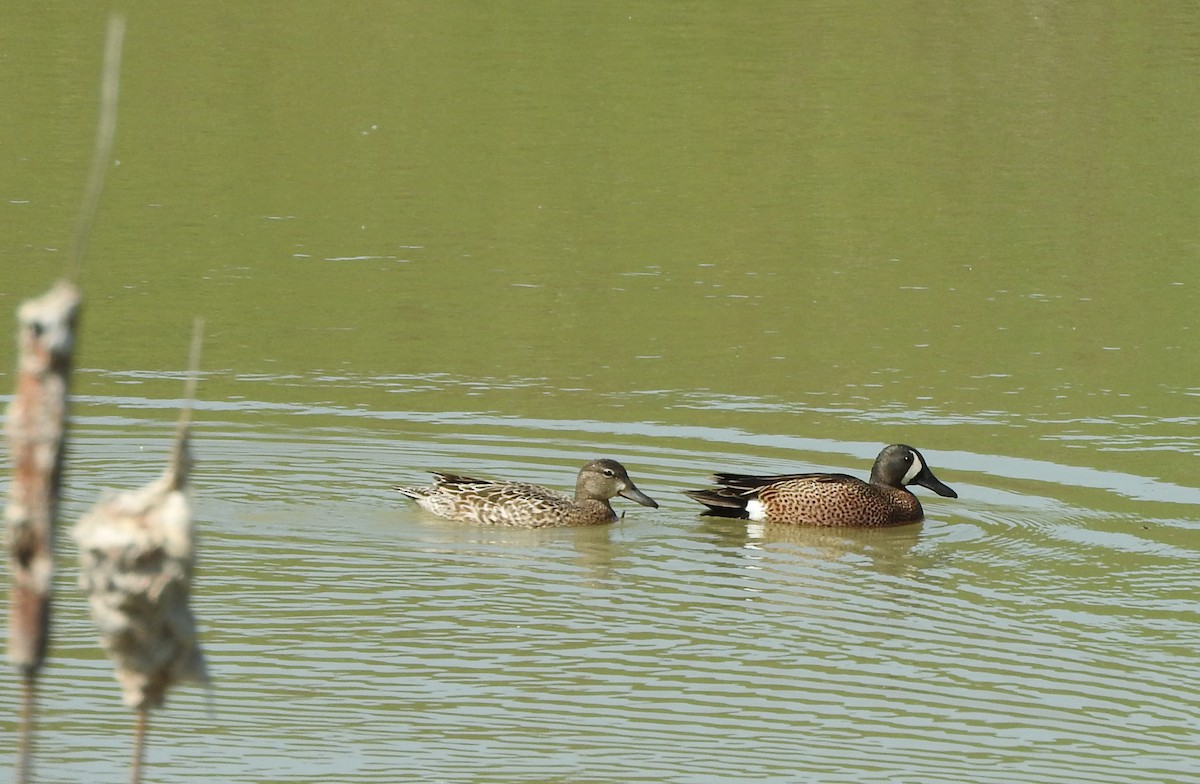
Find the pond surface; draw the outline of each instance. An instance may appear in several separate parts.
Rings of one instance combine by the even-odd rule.
[[[1200,10],[1117,2],[1102,7],[985,2],[918,9],[822,2],[549,5],[514,3],[207,4],[193,8],[131,2],[115,155],[80,281],[85,299],[63,529],[109,488],[137,487],[161,472],[178,408],[192,317],[208,321],[196,427],[194,493],[202,551],[194,602],[215,682],[212,693],[181,687],[152,721],[147,780],[166,782],[464,782],[1181,783],[1200,780],[1200,544],[1200,352],[1196,351],[1200,234]],[[54,6],[0,11],[0,313],[46,288],[64,269],[93,134],[104,13]],[[918,491],[928,515],[922,524],[875,531],[814,530],[703,518],[681,491],[706,485],[710,472],[839,471],[865,477],[881,446],[914,444],[959,499]],[[41,681],[38,782],[123,781],[132,725],[75,586],[75,551],[63,532],[52,657]],[[445,468],[566,488],[591,457],[618,458],[659,510],[616,500],[622,521],[596,529],[523,531],[450,524],[414,508],[391,489]],[[0,723],[11,732],[17,685],[0,669]],[[0,391],[12,389],[13,342],[0,339]]]

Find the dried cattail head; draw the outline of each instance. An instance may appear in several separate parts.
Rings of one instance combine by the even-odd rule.
[[[139,490],[105,496],[76,526],[73,533],[79,549],[81,586],[88,595],[92,616],[99,629],[102,645],[113,661],[126,704],[137,710],[160,707],[167,691],[175,683],[187,681],[207,683],[205,664],[189,602],[195,555],[195,537],[180,462],[186,465],[186,460],[173,462],[164,476]],[[186,443],[176,453],[187,455]]]

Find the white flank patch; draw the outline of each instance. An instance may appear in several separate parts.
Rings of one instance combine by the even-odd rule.
[[[909,469],[906,473],[902,481],[903,486],[911,483],[914,479],[924,468],[923,462],[917,452],[912,452],[913,462]]]
[[[747,501],[746,508],[749,519],[758,522],[766,522],[766,510],[764,504],[758,499],[751,499]]]

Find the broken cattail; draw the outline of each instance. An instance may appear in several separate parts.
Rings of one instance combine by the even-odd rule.
[[[88,596],[92,616],[100,631],[101,644],[114,663],[125,703],[138,712],[138,732],[134,758],[135,782],[139,771],[148,710],[162,706],[169,687],[187,681],[207,684],[206,667],[189,601],[195,562],[195,537],[186,490],[192,460],[188,449],[191,403],[195,387],[201,327],[197,320],[187,394],[168,467],[162,476],[139,490],[111,494],[101,499],[78,523],[72,532],[79,549],[81,586]]]
[[[207,682],[205,666],[189,601],[195,561],[195,538],[186,491],[189,462],[186,427],[180,429],[171,463],[161,477],[140,489],[107,495],[81,519],[72,532],[79,548],[81,586],[88,595],[92,617],[99,629],[102,645],[113,661],[126,705],[138,710],[160,707],[170,686],[182,681]]]

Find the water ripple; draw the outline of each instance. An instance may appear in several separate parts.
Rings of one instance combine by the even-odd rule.
[[[1200,693],[1195,676],[1197,552],[1166,504],[1151,518],[1073,503],[1080,476],[1106,488],[1164,489],[1138,479],[963,453],[941,453],[937,465],[970,478],[957,500],[930,498],[924,524],[877,531],[826,531],[702,518],[680,493],[716,466],[748,464],[762,445],[795,447],[840,470],[854,470],[870,446],[665,427],[646,441],[619,423],[492,420],[468,429],[443,416],[414,433],[365,428],[266,431],[209,421],[198,429],[196,489],[203,549],[196,604],[216,681],[211,714],[205,694],[182,690],[155,721],[150,765],[165,780],[394,781],[399,773],[439,781],[657,781],[684,784],[719,781],[915,782],[1164,782],[1200,776]],[[427,466],[454,467],[568,487],[580,460],[597,452],[619,456],[661,509],[621,504],[625,520],[600,529],[531,531],[480,528],[442,522],[406,504],[387,488],[394,480],[422,481]],[[46,781],[89,779],[124,763],[126,718],[66,569],[54,661],[43,700],[57,755]],[[117,416],[84,418],[75,435],[70,514],[77,514],[102,485],[136,485],[159,471],[169,425]]]

